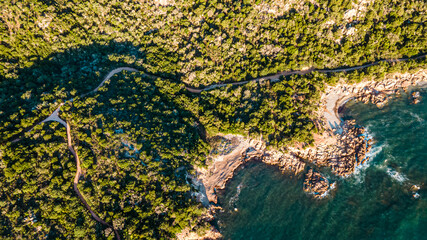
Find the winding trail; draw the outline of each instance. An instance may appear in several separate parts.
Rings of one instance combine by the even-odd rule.
[[[115,69],[114,69],[107,74],[107,75],[99,85],[93,90],[87,93],[81,95],[78,97],[84,97],[90,94],[97,92],[99,89],[99,88],[103,86],[107,80],[108,80],[113,76],[118,73],[124,71],[136,72],[140,71],[134,68],[126,67],[120,67]]]
[[[60,105],[48,118],[44,119],[41,123],[49,122],[50,121],[54,121],[58,122],[65,127],[67,127],[67,123],[59,117],[59,111],[61,107],[64,103],[61,103]]]
[[[293,71],[288,71],[280,72],[276,74],[244,81],[227,83],[214,84],[203,88],[199,88],[185,87],[189,92],[196,93],[200,93],[203,91],[208,91],[217,88],[224,87],[228,85],[234,85],[234,86],[246,84],[250,82],[258,82],[264,80],[269,80],[272,82],[276,82],[280,81],[280,77],[284,76],[295,75],[303,75],[314,72],[326,73],[345,72],[357,70],[369,67],[380,64],[382,62],[389,62],[387,63],[400,62],[410,60],[414,60],[426,57],[427,54],[423,54],[418,56],[409,58],[393,59],[380,60],[375,62],[359,66],[353,67],[344,68],[328,69],[317,69],[313,68],[305,70]]]
[[[113,229],[116,239],[121,240],[120,235],[113,225],[106,222],[97,215],[91,208],[81,193],[78,188],[78,184],[82,171],[80,164],[80,160],[77,153],[74,148],[72,144],[71,130],[69,122],[66,122],[60,118],[58,114],[60,110],[61,106],[62,106],[68,101],[72,101],[72,99],[61,103],[59,107],[48,117],[39,123],[38,124],[44,123],[50,121],[54,121],[58,122],[63,125],[66,129],[67,135],[67,144],[68,148],[75,158],[76,160],[76,166],[77,168],[74,179],[73,184],[74,191],[75,191],[81,201],[85,206],[88,210],[93,218],[98,222],[112,229]],[[109,72],[109,73],[97,87],[93,90],[87,93],[81,95],[78,97],[84,97],[90,94],[97,92],[99,88],[103,86],[106,81],[116,74],[122,71],[126,71],[135,72],[139,70],[133,68],[127,67],[121,67],[113,70]]]
[[[69,122],[66,122],[58,116],[61,107],[68,101],[72,102],[74,100],[70,99],[59,105],[52,114],[40,122],[34,125],[28,132],[31,132],[33,128],[37,125],[51,121],[55,121],[66,127],[67,139],[67,146],[68,148],[75,158],[76,162],[76,168],[77,168],[73,182],[73,188],[79,198],[83,204],[89,211],[93,219],[107,227],[113,229],[116,239],[121,240],[120,235],[113,225],[106,222],[97,215],[91,208],[83,196],[78,188],[78,184],[82,171],[80,164],[80,160],[77,153],[74,148],[72,144],[71,130]],[[104,84],[108,80],[114,75],[122,71],[126,71],[135,72],[139,70],[127,67],[121,67],[115,69],[111,71],[95,89],[87,93],[81,95],[78,97],[84,97],[90,94],[97,92]],[[11,141],[12,142],[17,142],[21,140],[21,138],[18,138]]]
[[[198,94],[203,91],[207,91],[229,85],[243,85],[252,82],[258,82],[264,80],[269,80],[272,82],[278,82],[282,76],[297,75],[304,75],[316,71],[322,73],[345,72],[361,69],[380,64],[382,62],[397,62],[406,61],[412,59],[419,59],[425,57],[427,54],[423,54],[416,57],[410,58],[392,59],[382,60],[372,63],[354,67],[331,69],[315,69],[313,68],[305,70],[295,71],[285,71],[272,75],[253,79],[245,81],[226,83],[215,84],[202,88],[185,87],[189,92]],[[78,155],[73,146],[72,143],[70,124],[59,117],[60,108],[68,101],[72,102],[74,100],[70,99],[60,104],[53,113],[43,120],[35,124],[28,132],[30,132],[35,126],[45,122],[54,121],[58,122],[66,128],[67,136],[67,144],[68,148],[75,158],[76,160],[77,170],[74,178],[73,185],[74,190],[91,215],[93,219],[102,224],[113,229],[114,232],[117,239],[121,240],[119,233],[113,226],[113,225],[106,222],[102,219],[94,212],[78,189],[78,184],[82,171]],[[93,90],[87,93],[81,95],[78,97],[83,97],[96,92],[104,85],[106,81],[116,74],[122,71],[139,72],[137,69],[128,67],[120,67],[110,71],[99,85]],[[149,74],[143,74],[146,76],[154,78],[159,77]],[[21,140],[19,137],[9,142],[16,142]]]
[[[74,179],[73,184],[74,191],[75,191],[79,198],[88,210],[93,218],[98,222],[106,226],[111,228],[114,232],[117,239],[121,240],[120,236],[118,232],[113,226],[113,225],[109,224],[96,215],[98,214],[93,212],[91,208],[80,192],[78,188],[78,183],[82,172],[78,155],[75,150],[72,144],[71,132],[70,127],[70,125],[67,121],[66,125],[67,139],[67,144],[68,148],[74,156],[76,160],[76,164],[77,168]]]
[[[250,82],[257,82],[267,80],[269,80],[274,83],[280,81],[280,77],[284,76],[295,75],[303,75],[314,72],[327,73],[341,72],[345,72],[357,70],[380,64],[382,62],[387,62],[391,63],[396,62],[400,62],[410,60],[414,60],[426,57],[427,54],[422,54],[415,57],[395,59],[391,59],[381,60],[371,63],[359,66],[353,67],[344,68],[328,69],[317,69],[313,68],[305,70],[287,71],[280,72],[274,75],[266,76],[244,81],[225,83],[213,84],[203,88],[195,88],[187,86],[185,87],[189,92],[198,94],[203,91],[207,91],[223,87],[230,85],[237,86],[246,84]],[[104,78],[102,82],[93,90],[84,94],[78,96],[80,97],[84,97],[90,94],[97,92],[105,83],[109,79],[116,74],[122,71],[139,72],[144,72],[134,68],[128,67],[120,67],[110,71]],[[61,107],[64,103],[68,101],[72,102],[72,98],[63,103],[49,116],[45,119],[40,122],[35,124],[28,132],[29,132],[37,125],[49,121],[56,121],[60,123],[65,126],[65,122],[58,117],[58,113]],[[154,75],[145,73],[144,75],[148,77],[155,78],[159,77]],[[15,142],[20,140],[19,138],[15,139],[10,141]]]

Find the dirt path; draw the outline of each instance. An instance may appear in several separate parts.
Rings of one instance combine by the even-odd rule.
[[[411,58],[392,59],[382,60],[372,63],[360,66],[346,68],[330,69],[313,69],[315,68],[304,70],[279,72],[279,73],[273,75],[262,77],[257,78],[245,81],[237,82],[214,84],[201,89],[189,87],[184,87],[190,92],[198,94],[203,91],[207,91],[222,87],[229,85],[242,85],[246,84],[250,82],[258,82],[262,80],[269,80],[273,82],[279,82],[281,76],[298,75],[304,75],[315,71],[323,73],[344,72],[356,70],[366,68],[371,66],[380,64],[382,62],[399,62],[403,61],[419,59],[427,56],[427,53],[419,56]],[[105,83],[109,79],[116,74],[122,71],[139,72],[143,72],[134,68],[128,67],[120,67],[110,71],[99,85],[93,90],[87,93],[81,95],[78,97],[84,97],[90,94],[97,92]],[[61,104],[52,114],[45,119],[40,122],[35,124],[28,132],[32,130],[36,125],[49,121],[56,121],[60,123],[65,126],[65,122],[64,122],[57,116],[61,106],[68,101],[73,101],[70,99]],[[334,114],[331,114],[332,124],[336,121],[339,122],[339,119],[333,111],[330,111],[334,108],[328,108],[327,110]],[[153,78],[157,78],[157,76],[149,74],[144,74],[145,76]],[[17,138],[9,141],[13,142],[17,142],[21,139]],[[335,106],[336,101],[332,104]]]
[[[73,183],[74,192],[75,191],[79,198],[88,210],[93,218],[98,222],[112,229],[113,229],[116,239],[121,240],[120,236],[117,230],[110,224],[109,224],[99,217],[91,208],[83,196],[80,192],[78,188],[78,184],[82,171],[80,165],[80,161],[77,153],[72,145],[72,140],[71,135],[70,124],[61,119],[58,115],[61,107],[68,101],[72,101],[73,100],[68,100],[58,106],[53,113],[43,120],[34,125],[28,132],[31,132],[33,128],[37,125],[51,121],[55,121],[66,127],[67,137],[67,144],[68,148],[76,159],[76,164],[77,168]],[[139,71],[133,68],[126,67],[123,67],[112,70],[109,73],[99,85],[93,90],[85,94],[80,95],[80,97],[88,96],[86,95],[97,92],[99,88],[103,86],[104,83],[108,80],[114,75],[122,71],[129,71],[134,72]],[[18,138],[11,141],[12,142],[17,142],[21,140],[21,138]]]
[[[43,123],[51,121],[55,121],[66,127],[67,139],[67,144],[68,148],[75,158],[76,160],[76,168],[77,168],[73,182],[73,186],[74,190],[78,196],[81,201],[85,206],[88,210],[93,218],[98,222],[112,229],[115,233],[116,239],[121,240],[120,236],[117,230],[110,224],[101,219],[91,208],[83,196],[80,192],[78,188],[78,183],[82,172],[80,164],[80,160],[77,153],[74,148],[72,144],[72,139],[71,135],[70,124],[61,119],[58,114],[61,106],[64,104],[62,103],[50,116],[41,122],[36,125]],[[16,142],[21,139],[16,139],[11,142]]]
[[[242,85],[251,82],[258,82],[264,80],[269,80],[273,82],[279,82],[281,76],[298,75],[304,75],[315,71],[323,73],[342,72],[357,70],[375,65],[377,65],[382,62],[395,62],[406,61],[412,59],[417,59],[425,57],[426,54],[412,58],[396,59],[382,60],[372,63],[360,66],[340,69],[310,69],[298,71],[287,71],[268,76],[257,78],[250,80],[239,82],[216,84],[211,85],[201,89],[186,87],[189,92],[196,93],[200,93],[203,91],[207,91],[229,85]],[[74,156],[76,160],[77,169],[73,183],[74,185],[74,190],[93,218],[98,222],[113,229],[115,234],[116,238],[120,240],[120,236],[113,226],[107,223],[96,215],[92,210],[85,199],[80,192],[78,188],[78,184],[81,174],[80,160],[72,144],[70,129],[70,125],[60,118],[58,114],[62,105],[71,99],[66,101],[59,106],[50,116],[33,126],[29,131],[31,131],[36,125],[50,121],[55,121],[66,127],[67,133],[68,148]],[[109,79],[116,74],[122,71],[138,72],[138,69],[127,67],[121,67],[111,70],[100,84],[93,90],[87,93],[80,95],[80,97],[84,97],[99,90],[105,83]],[[335,97],[329,102],[325,112],[329,112],[331,121],[334,123],[339,120],[336,114],[336,104],[342,99],[340,95]],[[16,142],[20,140],[20,137],[11,141],[12,142]],[[157,78],[157,76],[145,74],[147,76]],[[231,169],[236,167],[232,164]],[[229,176],[218,176],[223,178]],[[240,151],[237,155],[241,154]],[[213,177],[217,179],[217,176]],[[215,186],[211,187],[214,189]]]
[[[111,77],[120,72],[123,71],[137,72],[138,70],[134,68],[126,67],[120,67],[110,71],[100,84],[93,90],[89,92],[80,95],[78,96],[82,98],[90,94],[97,92],[99,88],[103,86],[107,80],[109,80]],[[56,108],[54,112],[46,118],[43,120],[35,124],[26,132],[31,132],[34,128],[36,126],[42,123],[53,121],[59,122],[61,124],[65,127],[68,125],[58,116],[61,107],[68,101],[72,101],[72,99],[68,99],[63,103],[60,104],[58,108]],[[20,140],[20,138],[17,138],[13,140],[10,140],[10,142],[16,142]]]
[[[110,224],[109,224],[103,220],[94,213],[89,205],[80,192],[78,188],[78,184],[82,171],[80,165],[80,161],[77,153],[72,145],[72,139],[71,135],[70,124],[66,123],[67,140],[67,144],[68,148],[76,159],[76,164],[77,168],[73,183],[74,192],[75,191],[79,198],[88,210],[93,218],[98,222],[106,226],[111,228],[114,232],[117,239],[121,240],[120,236],[116,229]],[[63,121],[62,118],[61,121]]]
[[[90,94],[97,92],[99,89],[99,88],[103,86],[107,80],[108,80],[113,76],[118,73],[122,71],[137,72],[138,72],[138,70],[134,68],[126,67],[120,67],[115,69],[114,69],[107,74],[107,75],[99,85],[93,90],[87,93],[81,95],[78,97],[84,97]]]
[[[64,126],[65,127],[67,127],[67,123],[60,118],[58,114],[60,109],[63,104],[62,102],[59,107],[47,118],[45,119],[41,122],[38,124],[47,122],[51,121],[55,121],[58,122]]]
[[[224,87],[228,85],[242,85],[246,84],[250,82],[258,82],[262,80],[271,80],[272,82],[276,82],[280,81],[280,77],[284,76],[295,75],[304,75],[313,72],[328,73],[341,72],[345,72],[357,70],[361,69],[380,64],[382,62],[390,62],[388,63],[419,59],[425,57],[426,57],[427,53],[419,56],[411,58],[392,59],[382,60],[372,63],[359,66],[346,68],[328,69],[317,69],[313,68],[305,70],[297,71],[288,71],[280,72],[276,74],[268,76],[262,77],[257,78],[245,81],[228,83],[214,84],[201,89],[197,88],[187,87],[186,88],[189,92],[196,93],[200,93],[203,91],[208,91],[217,88]]]

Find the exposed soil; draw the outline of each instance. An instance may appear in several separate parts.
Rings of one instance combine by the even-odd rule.
[[[366,141],[354,136],[362,131],[353,129],[351,124],[346,124],[342,127],[338,111],[339,107],[350,98],[365,102],[373,102],[379,107],[383,106],[389,98],[389,94],[396,93],[396,89],[407,89],[411,86],[427,86],[427,75],[424,69],[415,74],[396,74],[393,78],[377,82],[364,82],[353,85],[342,84],[328,88],[322,99],[320,119],[325,120],[324,128],[329,129],[326,134],[316,135],[315,154],[301,155],[304,151],[298,148],[285,151],[270,150],[266,152],[265,145],[262,140],[246,139],[241,136],[231,135],[221,136],[225,139],[223,148],[217,148],[217,152],[212,154],[207,169],[199,169],[194,182],[200,180],[204,187],[205,195],[209,202],[217,203],[216,190],[225,188],[227,181],[233,177],[235,171],[241,164],[250,160],[260,160],[269,164],[278,165],[283,171],[297,176],[304,171],[308,162],[315,164],[330,166],[337,175],[345,176],[351,173],[360,161],[369,149],[369,145]],[[299,71],[288,71],[269,76],[254,79],[246,81],[223,84],[214,84],[203,89],[185,88],[192,93],[197,93],[228,85],[241,85],[252,81],[256,82],[266,80],[277,82],[281,76],[294,75],[302,75],[316,71],[324,73],[331,72],[343,72],[360,69],[379,64],[381,62],[393,62],[404,61],[409,59],[393,59],[389,60],[383,60],[360,66],[348,68],[326,70],[310,69]],[[95,220],[114,229],[111,225],[99,218],[91,209],[77,188],[77,184],[81,174],[80,162],[76,153],[72,147],[69,126],[58,115],[61,105],[49,117],[39,123],[50,121],[56,121],[67,127],[68,147],[76,158],[77,170],[74,182],[74,189],[81,200]],[[318,172],[310,169],[306,175],[304,190],[310,192],[315,191],[316,195],[324,196],[324,194],[332,188],[330,182]],[[132,71],[138,71],[132,68],[125,67],[112,70],[94,90],[81,96],[83,97],[98,90],[111,76],[123,70]],[[334,146],[340,149],[346,149],[333,157],[328,153],[326,158],[319,157],[321,153],[327,152],[325,146]],[[411,59],[423,58],[427,55],[422,55]],[[118,233],[114,230],[117,238],[121,239]],[[414,101],[419,101],[415,94]],[[332,129],[340,130],[331,133]],[[12,142],[20,141],[19,137]]]
[[[237,168],[247,161],[255,157],[263,152],[264,146],[262,142],[252,139],[246,139],[241,136],[228,134],[230,135],[218,135],[210,139],[216,143],[211,143],[217,147],[213,149],[211,155],[208,160],[208,169],[197,169],[197,174],[196,179],[199,179],[199,182],[192,181],[197,184],[203,183],[208,201],[215,204],[217,203],[217,198],[216,191],[219,190],[224,189],[226,184],[233,176]]]

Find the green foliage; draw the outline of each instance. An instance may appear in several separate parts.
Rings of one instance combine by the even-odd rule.
[[[277,1],[249,2],[245,4],[239,1],[175,1],[167,6],[129,1],[71,1],[63,2],[26,0],[22,1],[7,1],[3,3],[0,27],[0,141],[11,138],[50,113],[55,107],[54,101],[69,98],[91,89],[108,70],[119,65],[134,66],[163,77],[176,78],[192,86],[202,86],[218,82],[237,81],[303,67],[328,68],[360,65],[378,60],[413,56],[426,51],[426,6],[423,1],[384,1],[362,6],[355,16],[351,15],[354,5],[351,1],[319,1],[314,5],[308,2],[298,2],[287,8]]]
[[[123,236],[148,239],[162,239],[172,237],[200,215],[199,207],[190,197],[190,187],[187,183],[185,172],[191,171],[194,165],[203,165],[207,152],[206,143],[200,138],[196,124],[197,120],[183,105],[191,100],[184,94],[185,90],[183,84],[177,84],[166,80],[149,78],[140,73],[116,75],[98,92],[85,98],[75,98],[70,109],[63,113],[63,117],[70,120],[74,136],[79,136],[74,140],[78,143],[78,154],[83,161],[87,180],[82,183],[84,195],[88,198],[91,206],[108,222],[119,222],[118,227]]]
[[[75,229],[85,229],[85,239],[99,239],[96,235],[96,229],[102,227],[92,220],[88,214],[73,190],[72,184],[75,170],[75,161],[66,146],[65,139],[65,129],[56,123],[43,125],[44,135],[40,134],[40,130],[33,130],[34,138],[28,138],[18,143],[1,147],[3,165],[0,169],[1,186],[0,199],[0,216],[1,222],[0,235],[4,238],[10,239],[29,238],[37,239],[41,238],[56,239],[74,238]],[[48,140],[43,140],[43,136],[53,136]],[[57,132],[60,136],[55,136]]]
[[[252,83],[237,87],[228,87],[221,89],[217,89],[207,92],[203,92],[200,98],[200,121],[210,132],[228,132],[239,133],[243,135],[249,134],[262,135],[265,140],[271,145],[276,146],[282,146],[293,141],[311,142],[311,132],[316,131],[313,121],[317,118],[315,111],[317,110],[316,103],[319,99],[325,77],[324,75],[316,74],[314,75],[310,74],[302,77],[293,76],[271,85],[270,82],[259,83]]]
[[[170,239],[183,228],[194,225],[203,210],[192,199],[185,175],[194,171],[194,166],[203,166],[208,146],[202,139],[207,133],[228,132],[261,136],[272,146],[282,146],[293,141],[311,142],[311,132],[317,131],[314,120],[319,97],[325,83],[333,84],[343,79],[349,82],[358,82],[365,78],[379,79],[387,72],[404,71],[426,66],[426,59],[393,64],[384,62],[368,68],[347,73],[314,74],[289,77],[278,83],[263,82],[219,89],[196,95],[185,92],[184,84],[197,87],[223,82],[241,81],[282,71],[312,67],[321,69],[363,65],[377,60],[416,56],[426,52],[426,4],[422,1],[376,1],[354,16],[349,15],[353,2],[340,0],[310,2],[300,1],[287,8],[279,1],[176,1],[166,6],[152,3],[126,0],[54,1],[2,1],[0,16],[0,186],[0,236],[11,239],[28,238],[68,239],[73,238],[96,239],[113,238],[112,231],[95,222],[73,192],[72,182],[76,168],[74,159],[66,147],[64,128],[56,123],[43,124],[26,133],[36,123],[48,116],[65,100],[74,99],[62,107],[61,117],[71,123],[73,139],[82,162],[84,173],[79,187],[97,214],[118,229],[124,239]],[[82,97],[78,96],[94,89],[111,69],[124,66],[133,67],[163,78],[150,78],[141,73],[117,75],[96,93]],[[24,139],[17,143],[10,143],[17,135]],[[205,228],[200,225],[194,228],[201,231]]]

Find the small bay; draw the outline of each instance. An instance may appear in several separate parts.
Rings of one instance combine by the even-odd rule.
[[[218,214],[218,226],[225,239],[394,239],[427,239],[427,123],[427,94],[423,92],[420,104],[411,104],[410,96],[406,94],[396,97],[382,109],[378,109],[375,105],[349,102],[342,114],[344,119],[355,119],[358,125],[365,127],[368,133],[374,140],[374,144],[369,154],[371,159],[353,175],[338,180],[336,189],[324,199],[316,200],[302,191],[303,178],[290,177],[281,173],[276,167],[255,162],[249,163],[230,181],[219,199],[224,211]]]

